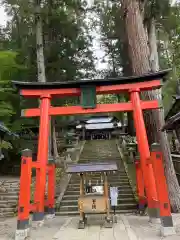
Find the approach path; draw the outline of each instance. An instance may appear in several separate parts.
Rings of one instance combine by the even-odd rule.
[[[83,239],[90,240],[117,240],[121,239],[126,240],[159,240],[163,238],[159,234],[159,226],[148,223],[148,217],[142,217],[125,214],[126,215],[118,215],[118,223],[111,229],[104,228],[102,225],[103,223],[100,217],[92,216],[87,227],[84,229],[77,229],[78,221],[78,217],[69,217],[58,216],[54,219],[46,220],[44,226],[38,229],[31,229],[31,235],[29,239],[30,240],[85,240]],[[16,218],[10,218],[12,219],[1,220],[0,225],[0,240],[9,240],[13,239],[16,226]],[[176,227],[177,235],[175,236],[171,236],[164,238],[167,240],[180,240],[180,214],[172,216]]]

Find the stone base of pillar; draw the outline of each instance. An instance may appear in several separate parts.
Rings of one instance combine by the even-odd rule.
[[[172,216],[163,216],[165,217],[161,217],[161,230],[160,228],[161,232],[161,235],[164,237],[174,235],[176,234],[175,227],[174,229],[173,223]]]
[[[34,212],[33,214],[32,223],[32,227],[37,228],[41,227],[42,225],[43,227],[44,221],[44,212]]]
[[[117,215],[113,215],[112,219],[113,221],[113,223],[117,223]]]
[[[160,218],[159,209],[157,208],[148,208],[149,221],[154,224],[162,223],[161,222]]]
[[[160,218],[149,218],[149,222],[153,224],[160,224],[161,223]]]
[[[55,218],[55,209],[53,208],[48,208],[48,211],[46,215],[45,216],[46,219],[51,219]]]
[[[17,229],[15,233],[15,240],[23,240],[28,239],[26,238],[30,236],[30,228],[26,228],[28,229]]]
[[[30,231],[29,224],[29,219],[25,220],[18,220],[17,225],[17,229],[15,233],[15,240],[22,240],[26,239],[29,235]]]
[[[160,232],[161,230],[161,236],[165,237],[168,236],[176,235],[176,231],[175,231],[174,227],[165,227],[161,226]]]

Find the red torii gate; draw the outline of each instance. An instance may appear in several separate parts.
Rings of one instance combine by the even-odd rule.
[[[155,89],[161,88],[162,84],[161,80],[165,77],[169,70],[165,70],[154,74],[150,74],[138,77],[125,77],[112,79],[90,80],[71,82],[57,82],[39,83],[19,82],[13,81],[13,85],[20,90],[20,95],[27,98],[36,98],[41,99],[40,108],[22,110],[22,116],[27,117],[40,117],[37,161],[32,163],[31,151],[27,150],[23,151],[22,158],[20,185],[17,231],[26,231],[29,227],[29,212],[33,210],[33,221],[42,221],[44,218],[44,207],[47,206],[50,214],[54,214],[55,174],[55,164],[48,164],[48,147],[49,125],[50,116],[60,115],[85,114],[112,112],[125,112],[132,111],[133,115],[140,158],[139,168],[137,167],[138,191],[142,196],[143,186],[145,187],[148,206],[148,211],[150,219],[159,218],[159,210],[160,212],[160,217],[163,230],[168,228],[173,228],[170,206],[169,202],[166,182],[164,174],[162,154],[156,144],[152,149],[152,153],[150,153],[143,116],[143,110],[156,109],[160,107],[157,100],[143,101],[140,98],[140,92]],[[130,97],[130,101],[125,103],[105,104],[96,104],[96,94],[118,94],[123,92],[129,93]],[[67,96],[81,96],[81,106],[69,106],[55,107],[51,106],[51,99],[57,97],[64,97]],[[30,205],[30,196],[31,172],[32,168],[36,168],[36,181],[34,203]],[[46,174],[48,170],[48,199],[46,203],[44,199],[45,194]],[[139,195],[139,198],[143,197]]]

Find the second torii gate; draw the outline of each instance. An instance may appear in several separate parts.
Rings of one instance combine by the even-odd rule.
[[[151,154],[149,148],[143,114],[143,110],[156,109],[160,107],[157,100],[143,101],[139,98],[141,92],[160,88],[162,84],[161,79],[163,79],[168,72],[167,70],[152,74],[136,77],[131,77],[110,79],[90,80],[67,82],[32,83],[26,82],[12,82],[20,91],[20,95],[26,98],[36,98],[41,100],[40,108],[28,109],[22,111],[22,116],[27,117],[40,117],[40,121],[38,147],[37,162],[31,162],[31,158],[29,150],[24,152],[22,158],[19,202],[18,215],[18,224],[17,229],[21,231],[28,229],[29,219],[29,214],[30,210],[34,212],[33,221],[42,221],[44,218],[44,208],[46,204],[49,208],[49,213],[54,214],[54,199],[55,177],[55,164],[48,165],[48,148],[49,126],[50,116],[100,113],[119,112],[133,112],[134,123],[136,130],[136,134],[140,156],[140,167],[146,192],[149,214],[150,219],[157,218],[160,210],[161,225],[163,229],[168,229],[173,228],[171,213],[163,167],[162,154],[160,150],[155,148]],[[130,101],[126,102],[110,104],[96,104],[96,95],[101,94],[118,94],[120,93],[128,93],[130,97]],[[81,101],[81,105],[75,106],[68,106],[54,107],[50,105],[53,98],[62,98],[66,96],[80,96]],[[36,183],[34,203],[30,205],[30,194],[31,168],[36,168]],[[48,199],[46,203],[44,199],[45,194],[46,174],[47,169],[49,173]],[[160,186],[158,183],[159,179],[161,182]]]

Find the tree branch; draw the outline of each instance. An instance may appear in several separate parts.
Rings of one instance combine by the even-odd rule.
[[[146,4],[149,0],[139,0],[139,5],[141,13],[144,15],[144,11]]]

